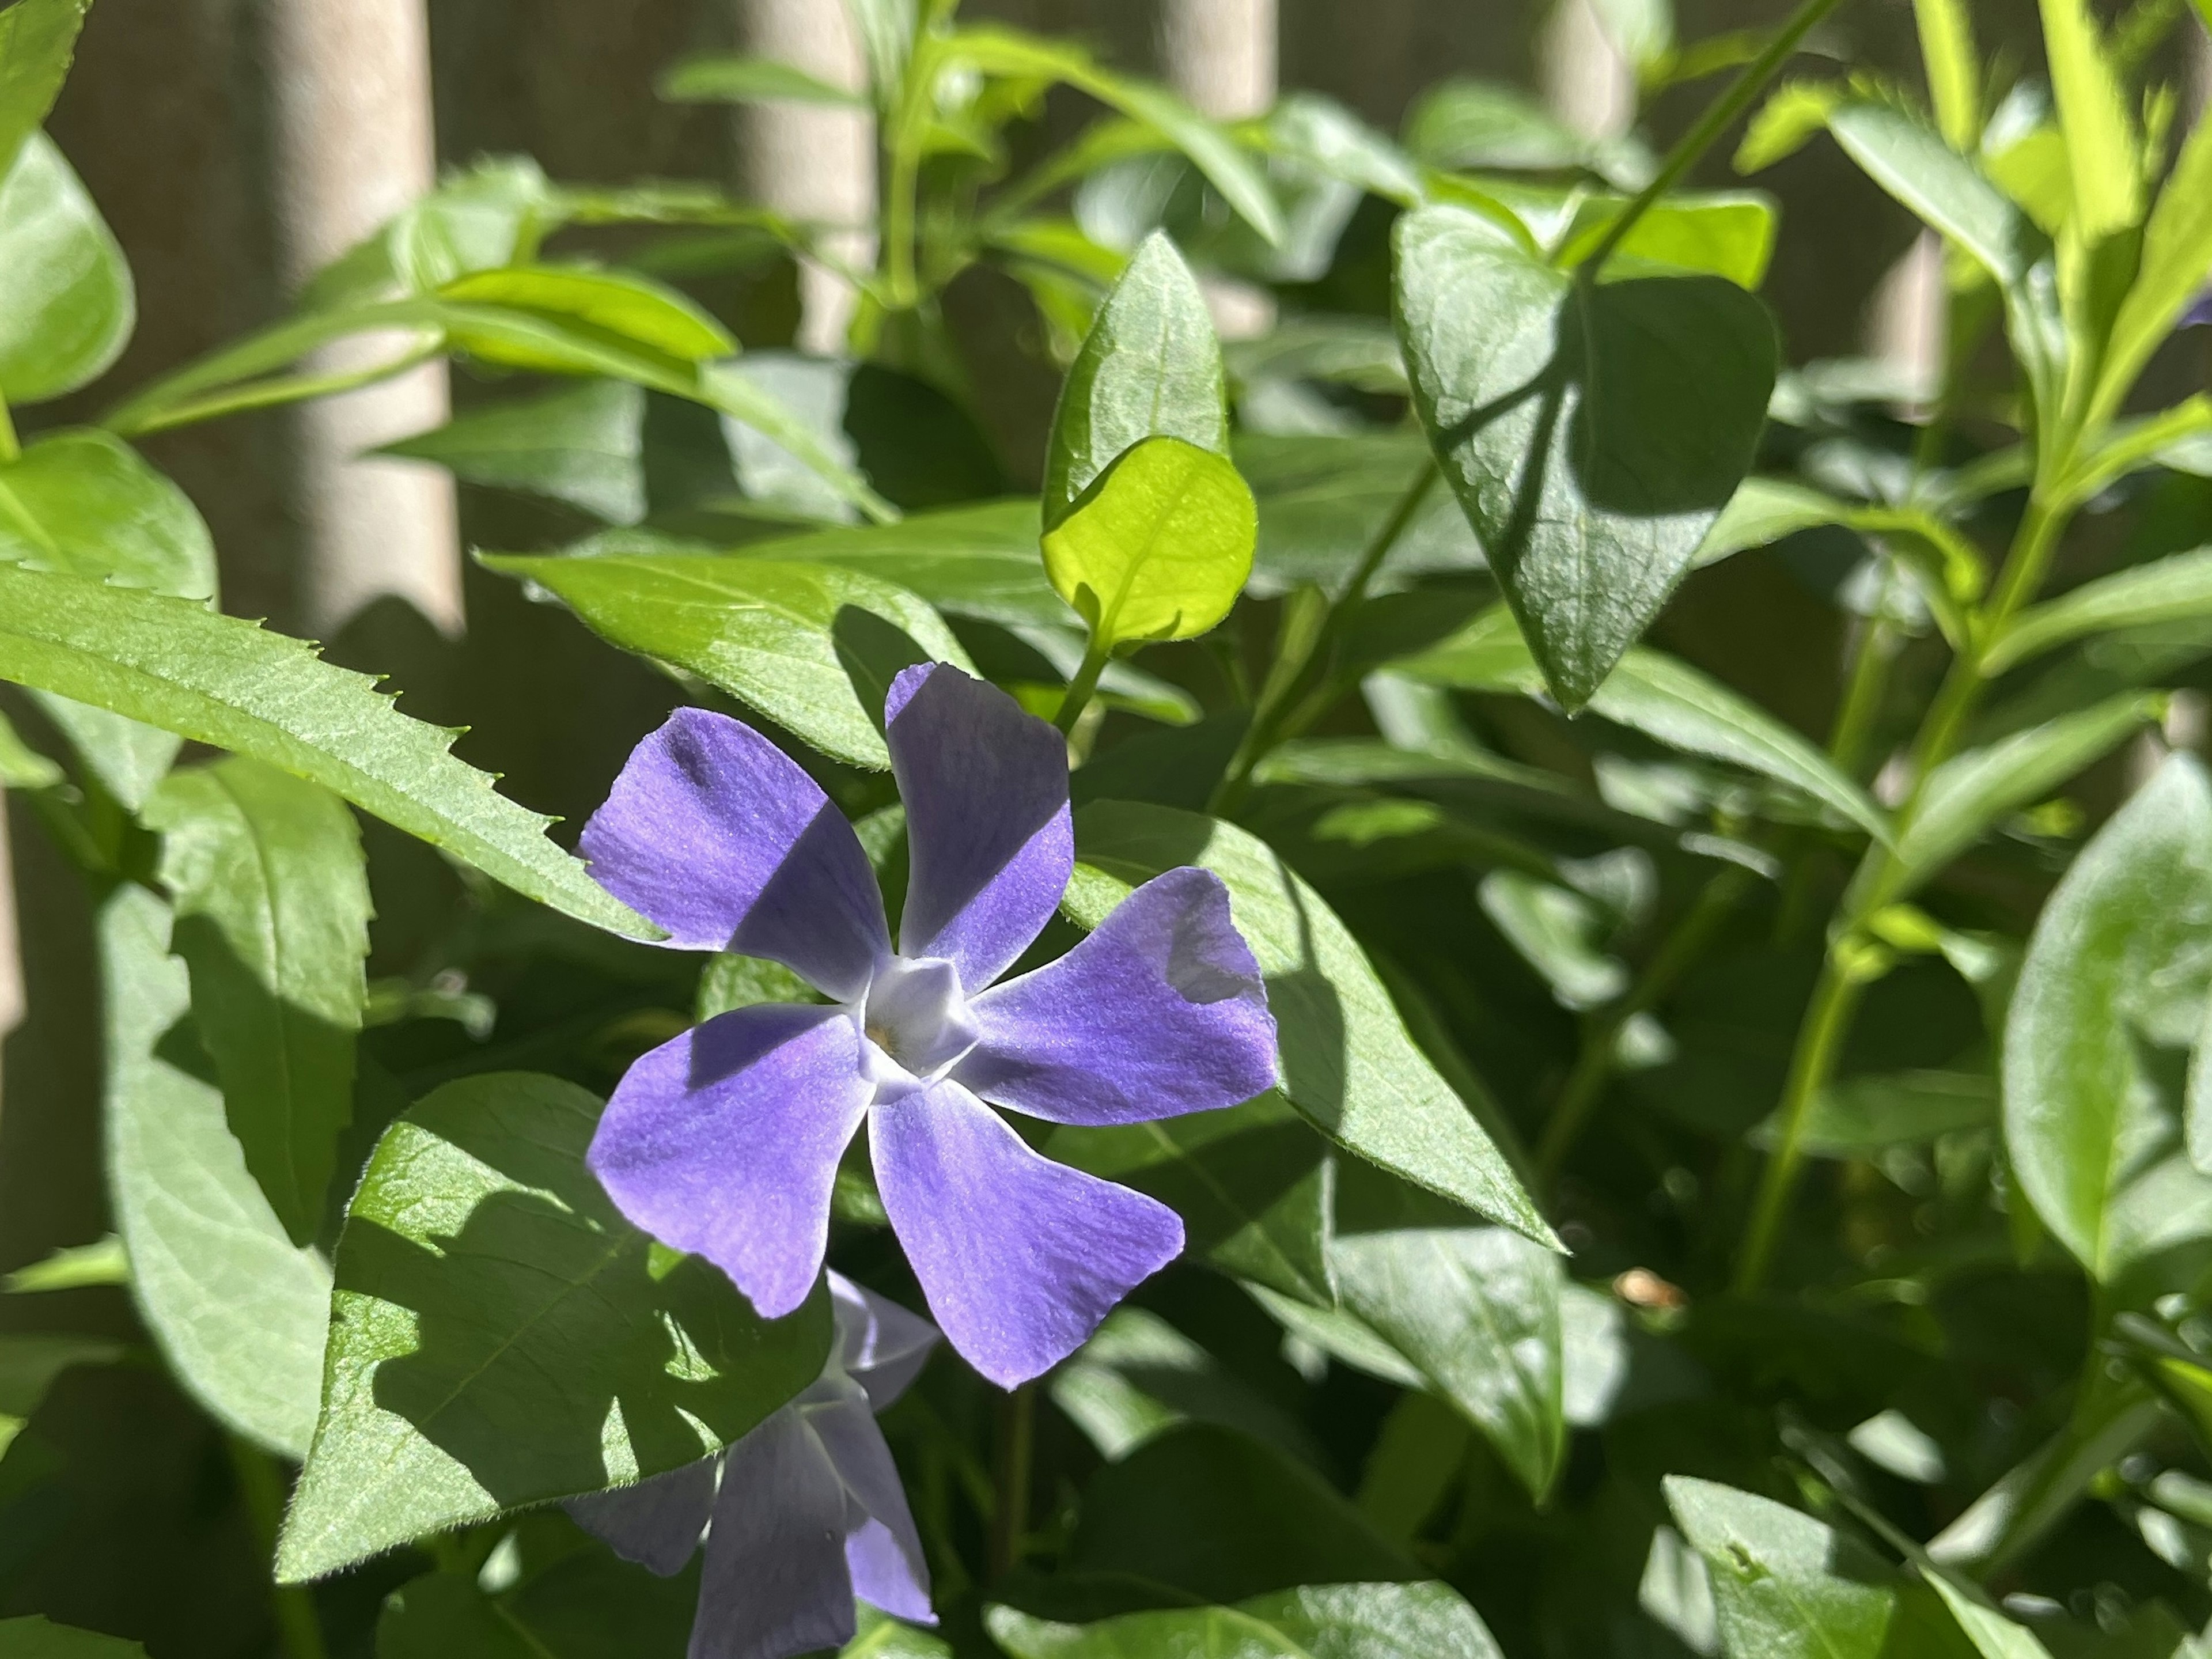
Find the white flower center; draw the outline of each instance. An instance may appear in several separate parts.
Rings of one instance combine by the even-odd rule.
[[[893,956],[880,967],[856,1012],[869,1049],[866,1059],[880,1099],[895,1098],[940,1076],[972,1048],[979,1036],[952,963],[940,958],[908,958]]]

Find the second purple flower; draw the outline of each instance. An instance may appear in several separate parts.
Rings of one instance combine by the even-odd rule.
[[[1065,1125],[1118,1125],[1236,1105],[1276,1082],[1275,1032],[1255,958],[1231,922],[1227,890],[1209,871],[1172,869],[1139,888],[1086,940],[1037,971],[999,982],[1054,913],[1074,864],[1066,751],[1060,734],[1000,691],[941,663],[904,671],[886,699],[886,737],[907,818],[910,881],[895,949],[875,878],[853,829],[796,763],[739,721],[685,708],[641,744],[581,839],[597,879],[669,933],[672,948],[741,952],[784,963],[830,999],[830,1004],[754,1006],[720,1016],[639,1059],[614,1092],[590,1151],[591,1166],[623,1213],[663,1243],[715,1261],[768,1318],[795,1310],[821,1273],[837,1162],[865,1120],[883,1203],[940,1328],[978,1372],[1006,1388],[1040,1374],[1078,1346],[1123,1295],[1181,1252],[1181,1219],[1154,1200],[1042,1158],[990,1106]]]

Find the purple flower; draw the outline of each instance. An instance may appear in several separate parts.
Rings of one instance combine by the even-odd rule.
[[[570,1516],[624,1557],[665,1577],[679,1572],[704,1540],[706,1556],[687,1659],[773,1659],[844,1644],[854,1637],[855,1595],[903,1620],[933,1625],[926,1562],[895,1465],[874,1418],[913,1381],[939,1337],[929,1323],[830,1272],[829,1279],[836,1325],[836,1345],[819,1381],[721,1454],[620,1489],[564,1501]]]
[[[1078,1346],[1124,1294],[1180,1253],[1181,1220],[1153,1200],[1041,1158],[985,1101],[1063,1125],[1123,1124],[1233,1105],[1274,1083],[1274,1028],[1254,957],[1232,925],[1226,890],[1211,872],[1182,867],[1144,884],[1073,951],[1036,971],[996,984],[1052,917],[1073,868],[1066,761],[1061,736],[999,690],[941,664],[902,672],[886,699],[887,740],[906,812],[910,880],[896,952],[872,870],[852,828],[793,760],[735,720],[685,708],[641,744],[581,839],[596,878],[668,932],[674,948],[735,951],[780,960],[831,999],[831,1006],[760,1005],[723,1014],[641,1058],[617,1088],[591,1146],[590,1165],[626,1217],[670,1246],[713,1260],[768,1318],[797,1308],[823,1267],[836,1166],[865,1119],[882,1200],[939,1326],[975,1370],[1006,1388],[1040,1374]]]
[[[2175,326],[2177,331],[2195,326],[2212,325],[2212,285],[2208,285],[2179,319]]]

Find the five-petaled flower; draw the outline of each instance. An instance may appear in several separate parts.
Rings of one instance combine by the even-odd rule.
[[[793,1654],[842,1647],[854,1636],[854,1596],[914,1623],[933,1624],[926,1561],[899,1477],[874,1415],[895,1400],[921,1368],[939,1334],[927,1322],[831,1272],[828,1276],[836,1326],[834,1349],[820,1380],[722,1453],[629,1486],[564,1501],[570,1516],[623,1556],[665,1577],[679,1571],[704,1541],[705,1559],[687,1659],[787,1659]]]
[[[836,1168],[864,1119],[881,1199],[939,1325],[976,1370],[1006,1388],[1040,1374],[1078,1346],[1123,1295],[1182,1250],[1181,1220],[1154,1200],[1042,1158],[986,1102],[1055,1124],[1118,1125],[1228,1107],[1275,1082],[1275,1032],[1255,958],[1232,924],[1227,890],[1211,872],[1175,868],[1138,888],[1080,945],[1037,970],[997,983],[1041,933],[1062,897],[1074,865],[1066,750],[1060,735],[997,690],[940,663],[900,673],[886,699],[886,738],[906,816],[909,877],[896,951],[874,875],[852,827],[793,759],[734,719],[685,708],[641,744],[581,838],[595,878],[667,932],[670,946],[765,957],[788,965],[831,1000],[826,1005],[761,1005],[726,1012],[637,1060],[614,1092],[591,1148],[590,1166],[626,1216],[666,1244],[713,1260],[768,1318],[797,1308],[823,1267]]]

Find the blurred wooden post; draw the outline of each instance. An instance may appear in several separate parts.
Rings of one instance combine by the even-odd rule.
[[[1622,137],[1633,125],[1638,108],[1635,71],[1605,32],[1589,0],[1557,0],[1546,20],[1538,43],[1538,78],[1547,104],[1565,125],[1584,139],[1599,141]]]
[[[423,0],[276,0],[265,11],[272,151],[269,174],[280,279],[289,294],[432,185],[435,172],[428,23]],[[445,633],[458,633],[463,622],[459,540],[453,487],[444,471],[418,464],[356,459],[365,450],[441,423],[449,409],[444,366],[431,363],[378,386],[305,406],[295,413],[295,507],[302,533],[294,601],[297,626],[325,640],[368,603],[389,593],[408,601]],[[386,338],[348,341],[320,356],[315,367],[331,371],[372,362],[394,349]]]
[[[1199,112],[1221,121],[1237,121],[1265,113],[1274,103],[1278,88],[1279,31],[1277,0],[1161,0],[1158,24],[1160,62],[1167,82]],[[1272,295],[1252,284],[1219,276],[1208,276],[1203,286],[1217,331],[1225,339],[1254,338],[1273,328],[1275,310]]]
[[[874,121],[866,111],[791,103],[740,105],[735,117],[739,191],[798,221],[846,228],[825,240],[825,251],[851,265],[864,265],[873,258],[877,172]],[[823,82],[859,91],[867,85],[862,52],[842,0],[736,0],[738,40],[743,51],[796,67]],[[805,350],[824,355],[842,354],[857,298],[850,284],[829,268],[805,262],[800,269],[801,320],[796,343]]]

